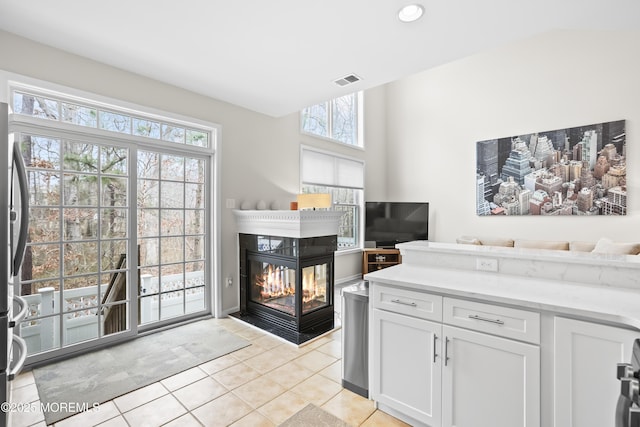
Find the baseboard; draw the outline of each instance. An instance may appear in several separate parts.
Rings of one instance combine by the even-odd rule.
[[[219,317],[221,318],[228,317],[231,313],[235,313],[239,311],[240,311],[240,309],[239,305],[228,309],[222,310]]]

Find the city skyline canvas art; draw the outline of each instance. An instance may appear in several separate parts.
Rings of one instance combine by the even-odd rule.
[[[627,209],[626,178],[626,143],[625,120],[609,122],[480,141],[476,142],[476,213],[480,216],[513,215],[524,216],[536,215],[547,216],[570,215],[584,216],[603,215],[626,215]]]

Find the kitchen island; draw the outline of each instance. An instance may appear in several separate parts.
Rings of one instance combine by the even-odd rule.
[[[370,361],[371,397],[380,408],[414,425],[443,426],[581,426],[613,425],[620,385],[616,377],[616,363],[628,361],[634,339],[640,337],[640,265],[635,256],[591,254],[560,254],[550,250],[481,248],[429,242],[411,242],[398,245],[403,257],[403,264],[365,275],[370,284]]]

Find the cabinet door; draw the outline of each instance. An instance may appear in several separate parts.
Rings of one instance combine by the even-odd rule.
[[[376,309],[373,313],[374,330],[373,339],[373,359],[372,398],[417,420],[434,427],[439,427],[441,420],[441,361],[440,352],[441,324]]]
[[[620,383],[616,376],[616,363],[631,362],[631,353],[634,339],[640,337],[640,332],[581,321],[556,317],[554,338],[555,342],[554,371],[554,426],[559,427],[598,427],[614,425],[615,410],[620,390]]]
[[[443,426],[470,427],[540,427],[540,350],[538,346],[449,326],[443,326],[443,386]]]

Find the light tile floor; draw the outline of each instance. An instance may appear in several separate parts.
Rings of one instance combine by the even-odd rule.
[[[341,329],[301,347],[297,347],[238,321],[230,318],[216,320],[220,325],[250,341],[252,345],[208,362],[100,405],[97,409],[81,413],[56,423],[55,427],[85,427],[90,426],[113,427],[171,426],[180,427],[251,426],[277,426],[311,402],[354,426],[405,426],[408,425],[374,408],[373,402],[341,387]],[[26,371],[17,377],[14,384],[14,401],[23,403],[38,402],[38,394],[32,373]],[[42,412],[15,412],[12,427],[45,426]]]

